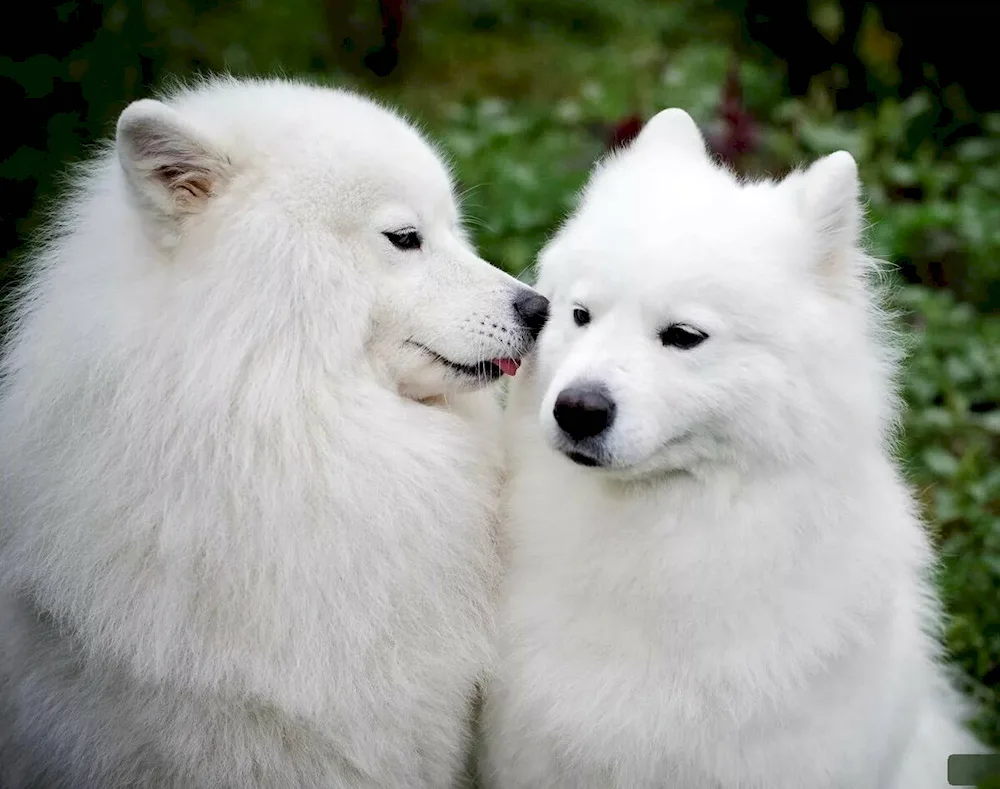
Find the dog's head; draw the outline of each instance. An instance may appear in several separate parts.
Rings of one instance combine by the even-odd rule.
[[[239,292],[245,308],[257,310],[256,325],[270,321],[276,333],[294,329],[325,349],[330,365],[373,364],[379,374],[406,395],[420,400],[478,387],[514,371],[547,319],[547,300],[476,256],[463,231],[449,174],[431,146],[401,117],[354,94],[294,83],[221,81],[202,85],[163,102],[146,100],[129,105],[118,121],[116,148],[131,196],[143,214],[147,237],[200,287]]]
[[[762,462],[795,457],[802,447],[835,446],[839,431],[879,431],[887,396],[880,390],[884,361],[869,340],[871,310],[865,287],[867,259],[857,247],[862,218],[856,165],[848,153],[836,153],[781,182],[743,183],[710,159],[696,125],[682,110],[666,110],[651,121],[630,149],[598,166],[577,211],[541,255],[538,289],[551,299],[551,313],[523,387],[529,387],[548,444],[575,462],[631,475],[692,468],[705,461]]]

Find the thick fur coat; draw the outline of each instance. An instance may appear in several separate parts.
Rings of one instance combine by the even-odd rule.
[[[293,83],[218,80],[129,106],[120,118],[115,142],[88,167],[57,214],[22,297],[4,357],[0,418],[0,763],[3,789],[230,788],[443,789],[458,780],[469,743],[470,707],[494,653],[499,408],[487,384],[529,347],[544,315],[544,299],[475,256],[461,229],[450,178],[434,150],[401,117],[354,94]]]
[[[654,117],[631,148],[599,165],[575,213],[540,256],[539,290],[551,300],[551,316],[531,360],[510,391],[509,567],[501,611],[500,670],[487,693],[483,776],[494,789],[945,789],[947,755],[980,748],[961,727],[962,709],[938,661],[937,606],[929,579],[933,558],[913,500],[894,462],[896,342],[886,327],[873,265],[860,246],[863,221],[856,165],[848,153],[833,154],[779,182],[743,183],[712,161],[692,120],[678,109]]]

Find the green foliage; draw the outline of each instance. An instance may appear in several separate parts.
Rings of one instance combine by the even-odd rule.
[[[837,115],[821,100],[790,100],[776,107],[769,143],[778,156],[794,160],[846,148],[858,159],[870,202],[876,249],[902,267],[910,281],[946,286],[965,299],[988,309],[1000,308],[1000,116],[985,116],[980,133],[944,147],[933,138],[939,108],[927,93],[918,93],[902,101],[892,99],[881,102],[876,109]]]
[[[985,735],[994,743],[1000,743],[998,670],[1000,651],[1000,466],[995,462],[1000,448],[1000,319],[983,317],[947,292],[912,286],[901,293],[900,304],[910,310],[914,343],[904,383],[909,409],[906,424],[906,447],[911,478],[921,492],[927,516],[939,543],[942,557],[941,586],[951,617],[946,639],[952,656],[965,670],[970,690],[985,711],[979,721]]]
[[[463,200],[465,211],[483,255],[515,274],[525,273],[548,235],[572,206],[576,192],[581,187],[591,163],[601,151],[599,142],[580,130],[574,107],[566,103],[556,108],[556,114],[519,111],[510,103],[495,98],[464,105],[454,105],[449,108],[447,121],[441,135],[444,146],[453,157],[456,171],[465,187]]]

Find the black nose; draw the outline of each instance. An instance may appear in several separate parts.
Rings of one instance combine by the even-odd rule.
[[[514,299],[513,306],[515,311],[525,326],[530,331],[533,338],[537,338],[548,318],[549,302],[545,297],[531,290],[523,289]]]
[[[581,385],[566,388],[557,397],[554,408],[554,418],[562,430],[571,438],[578,441],[599,435],[611,425],[614,419],[616,407],[604,388],[598,385]]]

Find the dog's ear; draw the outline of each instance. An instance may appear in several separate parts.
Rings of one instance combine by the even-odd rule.
[[[703,158],[708,158],[705,140],[695,122],[687,112],[678,108],[670,108],[661,111],[648,121],[636,139],[635,145],[668,147],[674,150]]]
[[[840,151],[819,159],[803,172],[789,178],[790,185],[797,189],[795,199],[814,233],[818,247],[819,265],[831,273],[852,274],[844,269],[853,260],[862,233],[863,213],[857,164],[849,152]]]
[[[119,159],[129,184],[142,205],[156,214],[158,219],[175,220],[200,211],[217,191],[228,173],[229,161],[204,134],[174,110],[159,101],[144,99],[130,104],[122,113],[117,123],[116,146]]]

